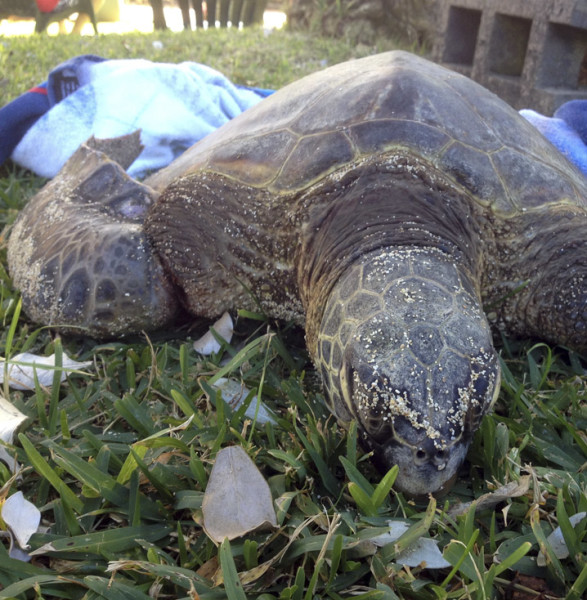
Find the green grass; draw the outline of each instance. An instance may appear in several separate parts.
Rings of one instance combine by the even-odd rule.
[[[32,550],[51,544],[29,564],[9,559],[6,545],[0,542],[0,598],[35,598],[133,600],[152,598],[294,600],[354,598],[482,599],[502,597],[537,598],[540,584],[546,586],[545,598],[580,599],[587,588],[585,521],[572,530],[567,517],[587,509],[586,489],[587,425],[585,363],[574,353],[527,343],[503,343],[504,383],[494,414],[486,417],[473,443],[462,477],[448,497],[419,505],[388,489],[394,475],[380,476],[359,448],[355,429],[344,432],[324,408],[318,377],[309,364],[301,331],[260,317],[238,319],[234,343],[220,356],[204,360],[193,351],[191,341],[203,327],[123,342],[96,343],[82,339],[59,339],[18,313],[18,296],[11,286],[3,243],[0,253],[0,356],[28,350],[47,355],[62,347],[74,358],[95,362],[90,374],[70,376],[62,385],[28,392],[3,390],[13,404],[29,417],[12,449],[24,470],[15,480],[0,461],[0,487],[5,495],[20,490],[42,511],[44,531],[31,538]],[[388,47],[389,43],[356,49],[342,42],[283,32],[267,36],[253,30],[239,33],[222,31],[193,34],[131,35],[82,39],[38,37],[0,40],[0,101],[4,103],[44,78],[53,65],[79,53],[93,53],[109,57],[141,57],[169,61],[196,60],[210,64],[240,83],[276,88],[321,66]],[[216,451],[230,444],[242,444],[268,480],[276,506],[279,529],[215,546],[202,531],[201,503]],[[255,426],[239,411],[232,413],[221,400],[206,395],[201,384],[216,375],[228,375],[260,391],[263,401],[279,415],[278,425]],[[6,226],[43,181],[15,167],[4,167],[0,173],[0,217]],[[453,569],[403,568],[394,560],[400,551],[422,535],[436,539]],[[508,482],[529,482],[529,490],[494,507],[455,516],[450,509]],[[410,526],[398,541],[379,548],[368,540],[381,532],[388,519],[404,519]],[[545,537],[560,524],[572,555],[563,560],[552,555]],[[547,567],[537,567],[535,560],[540,548],[547,553]],[[154,39],[163,41],[163,51],[153,49]]]
[[[31,87],[46,79],[48,72],[59,63],[79,54],[95,54],[108,58],[144,58],[160,62],[196,61],[217,69],[238,84],[272,88],[278,88],[306,74],[328,65],[395,47],[392,40],[378,40],[371,46],[362,45],[352,46],[343,41],[281,31],[265,34],[262,29],[252,28],[240,32],[226,29],[203,32],[161,32],[150,34],[131,34],[94,37],[90,36],[41,36],[0,38],[0,106],[5,104]],[[162,49],[153,46],[154,40],[162,43]]]

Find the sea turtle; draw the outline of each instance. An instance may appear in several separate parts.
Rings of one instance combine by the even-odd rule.
[[[122,168],[89,145],[82,146],[59,175],[29,203],[14,226],[9,245],[10,270],[30,318],[62,329],[80,326],[98,337],[156,328],[168,322],[180,303],[194,314],[211,318],[232,307],[255,308],[250,291],[269,316],[296,320],[305,326],[308,348],[322,379],[330,405],[342,423],[356,420],[364,444],[383,468],[399,464],[398,488],[413,495],[442,491],[455,475],[482,416],[489,410],[499,388],[500,368],[487,319],[512,334],[535,336],[583,351],[587,348],[587,185],[580,173],[519,115],[490,92],[466,78],[409,53],[395,51],[336,65],[293,83],[219,129],[142,184],[127,178]]]

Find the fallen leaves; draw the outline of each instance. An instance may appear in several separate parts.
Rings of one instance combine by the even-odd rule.
[[[562,559],[569,557],[569,550],[564,538],[561,527],[559,526],[552,531],[552,532],[546,539],[557,559]],[[572,527],[576,527],[581,521],[587,517],[587,512],[583,511],[575,514],[569,517],[569,522]],[[538,554],[536,561],[537,565],[541,567],[545,567],[547,563],[546,557],[541,550]]]
[[[77,362],[63,353],[58,360],[55,354],[45,357],[29,353],[22,353],[14,356],[0,367],[0,383],[7,381],[9,387],[19,390],[34,390],[37,382],[43,387],[50,387],[55,379],[55,372],[59,370],[59,381],[64,381],[68,373],[85,369],[90,366],[91,362]],[[41,514],[37,507],[26,499],[20,490],[4,499],[0,497],[0,531],[10,538],[9,557],[24,561],[31,560],[27,551],[29,538],[38,530],[41,518]],[[28,418],[5,398],[0,397],[0,441],[11,445],[17,428]],[[6,463],[13,474],[19,472],[19,465],[10,455],[4,447],[0,446],[0,459]]]
[[[243,384],[231,379],[219,378],[212,386],[214,389],[219,390],[223,399],[231,408],[234,411],[238,410],[248,397],[250,390]],[[273,413],[267,408],[265,404],[258,399],[257,395],[254,395],[245,411],[245,416],[253,420],[262,425],[266,423],[277,424],[277,419]]]
[[[269,486],[256,466],[241,446],[232,446],[223,449],[218,452],[208,483],[203,500],[202,509],[205,531],[213,541],[220,543],[226,538],[231,540],[256,530],[278,526]]]
[[[55,371],[60,371],[59,379],[62,383],[68,374],[86,369],[92,365],[92,361],[79,362],[62,353],[59,366],[55,353],[46,357],[28,353],[21,353],[14,356],[8,361],[4,360],[0,367],[0,383],[8,382],[9,387],[19,390],[35,390],[35,380],[42,386],[49,387],[53,384]],[[7,399],[0,397],[0,440],[8,444],[12,444],[15,431],[28,418],[12,405]],[[19,468],[16,462],[0,444],[0,457],[9,467],[13,473]]]
[[[9,402],[4,398],[0,396],[0,441],[4,442],[7,444],[12,444],[14,435],[19,426],[25,421],[27,417],[17,409]],[[0,460],[4,461],[8,466],[13,474],[18,471],[18,464],[14,458],[12,458],[5,448],[0,445]]]
[[[193,348],[199,353],[206,356],[219,352],[222,346],[216,337],[218,337],[230,343],[233,333],[233,322],[228,312],[225,312],[211,327],[209,331],[193,343]]]
[[[40,385],[48,387],[53,384],[55,370],[60,371],[60,382],[64,381],[68,373],[75,371],[82,371],[92,365],[92,361],[79,362],[72,359],[65,354],[62,354],[61,365],[56,365],[56,354],[45,357],[29,353],[21,353],[14,356],[8,361],[4,361],[4,368],[0,368],[0,383],[4,382],[6,377],[11,388],[22,390],[35,390],[35,377]]]
[[[28,542],[30,538],[38,529],[42,515],[36,506],[24,498],[22,492],[18,491],[7,498],[4,501],[0,500],[0,529],[6,530],[10,538],[10,548],[9,553],[10,557],[25,561],[31,560],[29,556],[25,551],[28,546]]]
[[[530,488],[531,478],[528,474],[519,478],[519,481],[513,481],[506,484],[491,492],[484,494],[472,502],[458,504],[452,507],[448,512],[450,516],[454,517],[465,514],[473,507],[477,511],[489,509],[502,502],[511,498],[518,497],[525,495]]]
[[[413,567],[421,566],[430,569],[438,569],[450,567],[450,563],[444,559],[436,541],[430,538],[420,537],[411,545],[406,549],[398,553],[395,558],[396,563],[404,566]],[[377,546],[383,546],[397,540],[409,529],[410,525],[402,521],[388,521],[389,531],[370,540]]]

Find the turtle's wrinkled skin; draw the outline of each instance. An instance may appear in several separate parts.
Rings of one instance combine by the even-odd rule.
[[[511,334],[537,337],[582,351],[587,349],[587,185],[581,174],[530,125],[494,95],[468,79],[405,52],[392,52],[335,66],[291,84],[204,139],[142,185],[128,179],[113,162],[84,145],[65,168],[24,210],[10,238],[9,264],[16,285],[22,290],[24,307],[33,319],[62,328],[81,326],[94,336],[157,328],[174,313],[176,298],[194,314],[213,317],[230,308],[255,308],[247,290],[252,290],[269,316],[294,319],[305,326],[309,351],[322,376],[328,400],[341,422],[356,420],[364,443],[383,469],[399,464],[398,488],[413,495],[443,491],[454,477],[482,416],[490,409],[499,387],[499,366],[488,321]]]

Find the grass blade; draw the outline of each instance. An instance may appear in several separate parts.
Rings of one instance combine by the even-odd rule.
[[[100,555],[104,554],[108,556],[112,554],[124,551],[138,546],[137,539],[153,542],[161,539],[168,535],[172,530],[170,526],[154,524],[135,527],[125,527],[107,530],[70,537],[59,538],[51,541],[34,551],[33,555],[42,555],[46,553],[79,553]]]
[[[45,478],[54,488],[68,505],[72,507],[80,514],[83,510],[83,503],[63,481],[60,477],[49,465],[24,434],[19,434],[19,440],[32,465],[40,476]]]
[[[225,589],[227,596],[227,600],[247,600],[241,584],[231,551],[230,542],[225,538],[220,547],[219,554],[220,566],[221,566]]]
[[[573,584],[566,597],[566,600],[579,600],[584,598],[584,594],[587,589],[587,563],[583,565],[581,572]]]
[[[375,508],[377,509],[385,502],[390,492],[399,472],[399,468],[398,465],[394,465],[384,476],[376,487],[372,497],[372,502]]]

